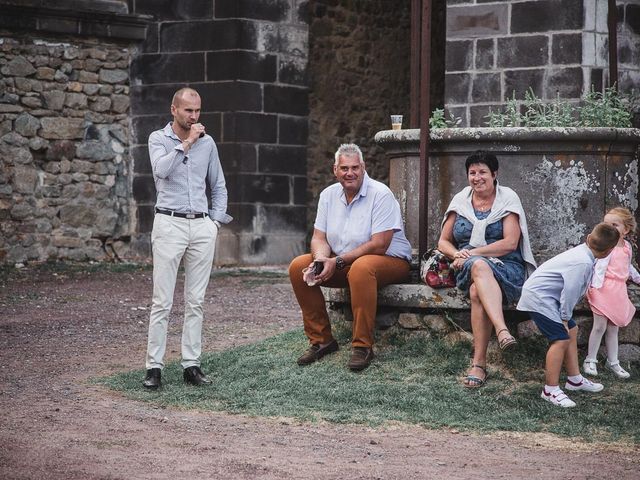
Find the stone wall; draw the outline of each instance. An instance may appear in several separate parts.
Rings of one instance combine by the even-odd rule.
[[[369,175],[385,182],[388,177],[388,164],[383,151],[372,142],[376,132],[390,127],[389,114],[404,114],[406,127],[409,115],[409,86],[410,2],[393,0],[362,0],[350,1],[310,1],[310,51],[309,74],[311,83],[310,100],[310,127],[308,157],[308,185],[307,199],[310,225],[315,217],[315,206],[320,191],[335,180],[332,173],[333,156],[340,143],[356,142],[363,150]]]
[[[307,72],[308,34],[306,11],[307,2],[300,0],[261,0],[171,1],[135,0],[133,13],[153,16],[147,38],[131,65],[132,127],[132,153],[134,160],[133,192],[136,214],[134,248],[142,254],[149,254],[155,192],[147,149],[149,132],[163,127],[171,119],[170,102],[174,91],[188,84],[199,91],[203,101],[201,120],[218,145],[229,194],[229,212],[234,218],[233,222],[221,230],[216,257],[218,264],[247,264],[284,263],[303,250],[306,231],[306,149],[308,130]]]
[[[560,98],[579,101],[592,85],[599,91],[608,84],[607,0],[512,0],[495,2],[480,0],[448,0],[447,16],[446,79],[445,99],[449,112],[463,119],[462,126],[485,126],[488,109],[496,109],[515,94],[520,100],[529,87],[539,98],[547,99]],[[618,4],[618,63],[620,89],[625,92],[640,88],[640,0],[620,0]]]
[[[130,164],[129,160],[129,98],[128,71],[131,51],[120,44],[74,37],[53,37],[49,35],[22,35],[0,29],[0,263],[12,263],[53,258],[88,259],[101,260],[111,257],[128,255],[128,240],[131,233],[129,201]]]

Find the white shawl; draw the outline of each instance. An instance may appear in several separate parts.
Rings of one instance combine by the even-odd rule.
[[[521,234],[518,248],[523,259],[526,263],[526,273],[527,277],[535,270],[537,266],[531,250],[525,213],[518,195],[511,188],[496,185],[496,196],[490,213],[483,221],[476,218],[472,203],[472,188],[468,186],[454,196],[445,213],[442,226],[450,212],[454,212],[470,221],[473,226],[470,242],[470,246],[477,247],[487,245],[485,234],[487,225],[491,224],[503,218],[512,212],[518,215]]]

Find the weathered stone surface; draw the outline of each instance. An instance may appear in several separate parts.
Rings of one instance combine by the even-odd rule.
[[[400,313],[398,317],[398,323],[402,328],[409,329],[414,330],[412,329],[417,329],[424,328],[424,326],[420,315],[416,313]]]
[[[12,131],[2,136],[1,140],[6,144],[16,146],[23,147],[28,144],[28,140],[24,137],[15,131]]]
[[[74,159],[71,163],[71,171],[75,172],[86,173],[92,173],[94,170],[94,166],[97,165],[96,163],[82,160]]]
[[[16,118],[14,125],[15,131],[23,136],[30,137],[35,136],[40,126],[40,121],[31,115],[27,113],[23,113]]]
[[[71,141],[65,140],[60,141],[52,142],[47,150],[46,157],[47,160],[60,160],[64,159],[71,160],[75,155],[75,143]]]
[[[99,75],[95,73],[82,70],[82,71],[79,72],[78,77],[78,81],[82,83],[87,83],[94,84],[98,82],[99,80]]]
[[[17,165],[14,170],[13,182],[13,187],[14,191],[24,194],[33,195],[38,181],[38,174],[36,169],[30,165]]]
[[[541,335],[534,321],[532,320],[526,320],[518,323],[517,328],[517,337],[522,338],[528,338]]]
[[[111,98],[107,97],[100,96],[95,98],[90,101],[89,108],[97,112],[104,112],[110,109],[111,105]]]
[[[3,67],[0,70],[1,73],[8,76],[26,77],[35,74],[36,70],[33,66],[27,59],[22,56],[17,56],[10,61]]]
[[[123,113],[127,112],[129,108],[130,102],[129,96],[125,95],[112,95],[112,103],[111,107],[113,111],[119,113]]]
[[[0,103],[0,113],[15,113],[24,111],[23,107],[19,105],[15,105],[3,103]]]
[[[16,203],[11,209],[10,214],[12,218],[18,220],[22,220],[27,218],[33,215],[34,211],[33,207],[26,203]]]
[[[83,88],[84,93],[85,93],[90,96],[96,95],[100,90],[101,86],[102,85],[96,84],[85,84]]]
[[[54,80],[56,70],[48,67],[38,67],[37,70],[36,74],[36,78],[42,80]]]
[[[102,82],[112,84],[118,84],[124,82],[128,80],[128,74],[126,71],[117,69],[106,69],[102,68],[99,73],[99,81]]]
[[[39,108],[42,106],[42,102],[40,98],[33,96],[25,96],[21,98],[21,103],[31,108]]]
[[[636,362],[640,361],[640,346],[632,344],[621,344],[619,347],[619,358],[621,362]]]
[[[45,102],[46,107],[51,110],[60,110],[63,108],[65,99],[65,93],[61,91],[57,90],[52,91],[44,92],[43,95]]]
[[[83,88],[83,85],[79,82],[69,82],[67,85],[67,90],[70,92],[76,92],[74,93],[82,92]]]
[[[60,218],[62,222],[69,226],[75,227],[84,226],[89,226],[94,225],[97,219],[97,214],[94,206],[83,204],[68,204],[70,205],[65,205],[60,208]]]
[[[28,164],[33,161],[33,157],[31,153],[28,148],[12,147],[5,145],[0,144],[0,153],[4,159],[6,161],[11,164]]]
[[[29,140],[29,147],[31,150],[38,151],[43,150],[47,148],[49,144],[49,142],[39,137],[36,137]]]
[[[457,330],[448,334],[444,338],[445,342],[449,344],[455,344],[461,342],[465,342],[472,343],[473,337],[471,333],[464,331]]]
[[[640,343],[640,319],[635,317],[630,324],[625,327],[619,329],[619,343],[633,343],[637,344]]]
[[[110,209],[103,208],[99,210],[95,224],[94,223],[93,235],[102,237],[107,236],[111,236],[114,234],[118,220],[118,213]]]
[[[47,117],[46,117],[41,119],[42,129],[41,136],[48,139],[79,139],[83,138],[84,132],[84,120],[80,118]]]
[[[12,130],[12,121],[10,120],[5,120],[0,122],[0,137],[4,135]]]
[[[87,107],[87,96],[83,94],[79,93],[66,93],[65,98],[64,105],[68,107],[73,108],[81,109]]]
[[[376,313],[376,326],[380,328],[387,328],[397,323],[398,319],[399,312],[395,309],[386,307],[379,307]]]
[[[430,330],[439,335],[443,336],[450,332],[452,328],[451,324],[446,320],[442,314],[426,314],[423,318],[423,322]]]
[[[106,144],[100,141],[94,140],[81,142],[78,146],[77,151],[77,156],[80,158],[88,159],[92,161],[102,161],[114,159],[115,154],[111,148]]]
[[[66,236],[54,235],[52,239],[52,245],[56,247],[73,248],[79,248],[84,245],[84,241],[77,237],[70,237]]]

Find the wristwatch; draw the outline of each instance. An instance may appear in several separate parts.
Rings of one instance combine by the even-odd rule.
[[[343,270],[346,266],[346,264],[343,258],[339,256],[337,256],[336,259],[336,269],[339,270]]]

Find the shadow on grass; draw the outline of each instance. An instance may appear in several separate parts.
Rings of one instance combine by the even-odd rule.
[[[239,413],[258,416],[283,416],[308,421],[326,421],[338,423],[357,423],[375,426],[390,422],[417,424],[430,428],[447,427],[463,430],[490,431],[547,432],[590,440],[638,443],[640,439],[640,422],[636,422],[639,385],[636,375],[623,383],[606,374],[601,377],[606,389],[600,394],[571,393],[579,407],[564,410],[544,402],[539,396],[543,379],[543,363],[546,344],[540,339],[522,341],[512,353],[493,362],[486,387],[474,390],[464,389],[459,382],[468,365],[470,345],[463,343],[452,345],[426,334],[412,333],[393,328],[380,333],[377,345],[378,357],[370,367],[362,373],[351,373],[345,366],[350,354],[348,329],[342,325],[335,329],[342,350],[308,367],[298,367],[294,360],[306,347],[306,339],[300,330],[285,333],[254,344],[203,356],[202,368],[215,381],[211,387],[195,388],[182,385],[182,369],[177,361],[169,364],[163,372],[163,388],[156,392],[145,391],[140,385],[145,372],[139,370],[96,380],[133,398],[167,406]]]

